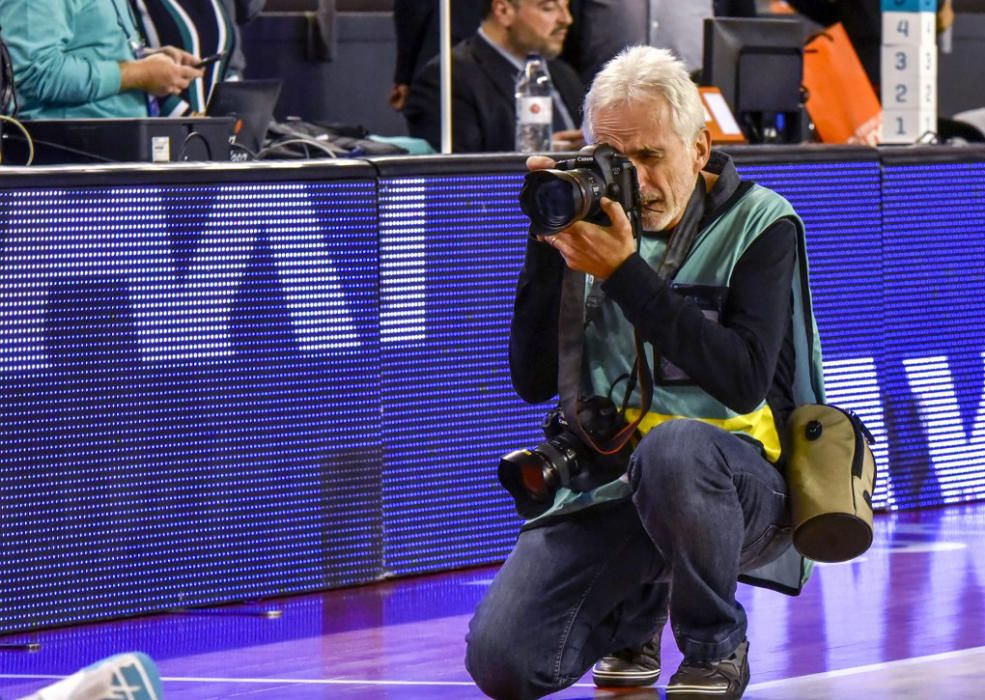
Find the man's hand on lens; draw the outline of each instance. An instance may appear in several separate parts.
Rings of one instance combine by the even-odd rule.
[[[527,158],[528,159],[524,162],[529,172],[554,168],[557,162],[548,156],[539,155],[535,155]],[[554,243],[557,235],[539,236],[539,240],[546,244],[556,247]]]
[[[541,170],[554,168],[556,164],[554,160],[547,156],[539,155],[535,155],[527,158],[525,163],[528,170],[531,171]]]
[[[613,223],[607,228],[583,221],[579,221],[560,233],[544,237],[545,241],[559,251],[570,268],[590,274],[604,281],[636,251],[636,245],[630,221],[619,203],[604,196],[601,200],[601,207]]]

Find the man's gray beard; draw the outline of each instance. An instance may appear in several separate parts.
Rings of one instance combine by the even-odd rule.
[[[642,219],[643,229],[648,232],[657,232],[665,230],[672,219],[672,215],[666,213],[657,215],[644,211]]]

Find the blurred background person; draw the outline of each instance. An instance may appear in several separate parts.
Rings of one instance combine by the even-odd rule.
[[[213,86],[223,80],[237,80],[242,78],[246,62],[242,47],[240,27],[262,12],[266,0],[130,0],[148,46],[155,47],[174,45],[196,56],[205,57],[219,55],[218,59],[202,67],[204,77],[193,82],[183,95],[190,112],[204,114]]]
[[[77,118],[129,118],[173,114],[180,109],[178,95],[204,73],[195,67],[198,57],[170,45],[151,53],[146,51],[127,0],[0,0],[0,22],[13,64],[15,89],[20,107],[19,116],[26,119]]]
[[[455,153],[514,151],[516,120],[514,90],[516,78],[523,69],[527,53],[538,53],[546,59],[553,86],[553,122],[555,150],[571,150],[579,148],[583,143],[580,127],[584,85],[571,67],[557,59],[572,21],[567,0],[483,0],[483,22],[474,35],[455,45],[452,51],[452,146]],[[437,151],[441,145],[440,81],[440,59],[436,55],[412,82],[403,112],[411,136],[424,139]]]
[[[880,73],[882,20],[880,0],[786,0],[785,4],[821,26],[826,27],[841,22],[872,84],[878,95],[880,88]],[[937,0],[937,29],[938,35],[950,28],[954,19],[952,0]]]
[[[238,80],[243,78],[246,66],[246,59],[242,47],[241,27],[256,17],[265,8],[266,0],[220,0],[228,15],[233,21],[232,26],[234,38],[232,48],[226,68],[225,80]]]
[[[390,106],[399,111],[403,109],[411,82],[429,60],[440,53],[439,0],[393,0],[393,16],[396,39],[396,56],[393,85],[389,97]],[[482,20],[482,0],[456,0],[451,4],[451,43],[455,44],[474,34]]]
[[[578,71],[584,83],[589,84],[600,68],[625,47],[639,45],[649,45],[672,50],[692,75],[701,68],[704,19],[713,15],[726,16],[756,16],[756,0],[690,0],[683,2],[676,0],[571,0],[573,23],[561,57]]]
[[[786,4],[809,19],[824,27],[838,23],[842,23],[871,83],[878,93],[880,82],[881,24],[881,0],[787,0]]]

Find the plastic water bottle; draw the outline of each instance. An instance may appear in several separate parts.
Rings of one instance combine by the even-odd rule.
[[[545,61],[539,54],[531,53],[527,57],[524,69],[517,80],[515,90],[516,119],[515,146],[516,151],[524,153],[543,152],[551,150],[553,116],[552,111],[552,86]]]

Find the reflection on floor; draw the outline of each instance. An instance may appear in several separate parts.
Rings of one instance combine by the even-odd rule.
[[[144,650],[158,662],[167,700],[256,697],[295,700],[318,698],[420,700],[481,698],[462,666],[463,638],[470,613],[495,570],[479,569],[217,610],[187,612],[43,632],[23,638],[41,643],[38,653],[0,651],[0,698],[14,699],[97,659],[122,650]],[[740,599],[749,611],[752,678],[746,699],[768,700],[980,698],[985,696],[985,511],[984,503],[878,516],[876,542],[864,557],[848,564],[819,566],[803,595],[796,599],[740,585]],[[589,677],[554,698],[662,698],[662,686],[681,659],[669,634],[664,634],[664,674],[656,690],[615,693],[594,690]]]

